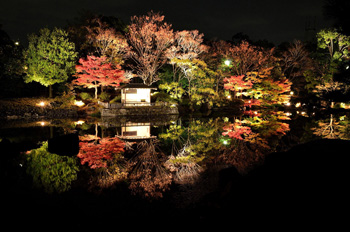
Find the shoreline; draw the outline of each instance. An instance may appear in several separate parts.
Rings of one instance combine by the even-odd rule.
[[[18,99],[0,99],[0,119],[17,120],[26,120],[35,119],[72,118],[76,118],[80,117],[82,113],[77,106],[67,106],[60,102],[54,99],[36,98],[22,98]],[[44,105],[40,105],[41,102]]]

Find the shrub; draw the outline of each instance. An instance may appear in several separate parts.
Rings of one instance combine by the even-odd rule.
[[[93,99],[92,98],[92,97],[89,93],[83,92],[79,94],[80,98],[83,100]]]
[[[105,101],[109,101],[110,97],[110,96],[111,95],[106,92],[102,92],[99,97],[101,100]]]
[[[110,103],[120,103],[121,101],[121,95],[119,95],[117,96],[110,101]]]
[[[152,101],[157,102],[161,102],[159,101],[166,102],[170,102],[172,99],[169,94],[168,94],[164,92],[159,92],[155,93],[152,97]]]

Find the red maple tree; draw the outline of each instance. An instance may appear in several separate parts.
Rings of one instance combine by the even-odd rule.
[[[124,72],[119,65],[112,66],[112,63],[106,61],[107,58],[105,57],[87,56],[87,60],[82,58],[79,61],[80,65],[76,65],[76,73],[77,79],[72,82],[76,85],[80,85],[89,88],[95,88],[95,97],[97,100],[97,92],[99,86],[111,86],[118,87],[121,82],[127,82],[128,80],[124,77]]]
[[[250,127],[246,126],[242,126],[242,123],[240,122],[235,122],[223,127],[224,131],[225,130],[222,134],[222,135],[226,136],[226,135],[230,137],[230,138],[234,138],[239,140],[243,140],[243,135],[247,135],[251,133],[252,131]]]
[[[235,96],[238,96],[236,97],[243,95],[243,91],[248,89],[252,88],[253,84],[250,80],[244,80],[244,75],[239,75],[241,76],[232,76],[229,78],[224,78],[224,89],[233,91]]]
[[[83,166],[86,162],[92,170],[93,169],[104,167],[107,167],[107,161],[112,159],[114,155],[124,152],[125,143],[117,138],[104,138],[99,140],[96,144],[97,141],[91,142],[87,142],[87,140],[82,139],[79,144],[80,150],[77,156],[81,159],[81,163]]]

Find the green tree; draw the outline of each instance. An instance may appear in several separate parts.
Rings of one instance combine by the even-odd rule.
[[[338,73],[341,66],[344,62],[348,62],[349,54],[350,40],[350,36],[343,35],[335,29],[325,29],[317,33],[317,44],[318,50],[313,56],[313,67],[304,73],[305,78],[308,83],[307,88],[317,93],[325,93],[334,91],[344,89],[345,85],[340,81],[335,80],[334,76]]]
[[[216,78],[217,73],[212,70],[208,68],[207,64],[203,61],[195,59],[193,62],[194,66],[193,67],[192,74],[196,78],[192,81],[193,85],[188,87],[191,87],[188,91],[192,104],[198,105],[202,105],[206,104],[209,109],[214,105],[214,103],[218,96],[218,94],[215,90]]]
[[[27,75],[25,78],[25,82],[31,82],[33,81],[38,82],[42,85],[49,87],[49,96],[52,97],[52,85],[58,83],[66,82],[71,74],[73,74],[75,70],[75,61],[77,56],[77,52],[75,52],[75,45],[68,40],[68,33],[61,29],[57,28],[50,30],[45,28],[40,30],[39,35],[33,34],[29,36],[29,43],[28,48],[24,52]]]
[[[345,58],[349,58],[349,51],[348,49],[350,45],[350,36],[347,36],[340,33],[337,30],[333,29],[325,29],[320,31],[317,35],[318,46],[319,48],[328,50],[329,54],[329,58],[333,61],[341,61]]]
[[[34,149],[26,156],[27,164],[27,173],[32,175],[34,184],[39,187],[43,187],[46,192],[51,193],[55,192],[60,193],[67,191],[71,188],[71,184],[77,179],[78,170],[79,172],[78,164],[75,158],[70,157],[66,156],[61,156],[48,152],[48,142],[44,142],[40,148]]]

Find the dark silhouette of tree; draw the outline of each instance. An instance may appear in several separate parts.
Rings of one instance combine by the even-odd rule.
[[[289,80],[293,81],[293,79],[300,77],[302,77],[304,72],[309,68],[312,62],[308,51],[305,46],[301,41],[297,40],[293,41],[295,42],[289,44],[286,50],[282,52],[281,57],[280,55],[281,61],[280,60],[282,72]]]
[[[252,43],[252,41],[248,35],[243,33],[244,32],[241,32],[237,33],[232,36],[232,40],[233,44],[236,44],[237,45],[243,42],[244,41],[249,42],[247,43]]]
[[[350,6],[350,2],[347,0],[326,0],[324,5],[323,8],[323,12],[326,18],[330,19],[335,20],[334,26],[341,29],[341,32],[347,35],[350,35],[350,20],[349,16]]]

